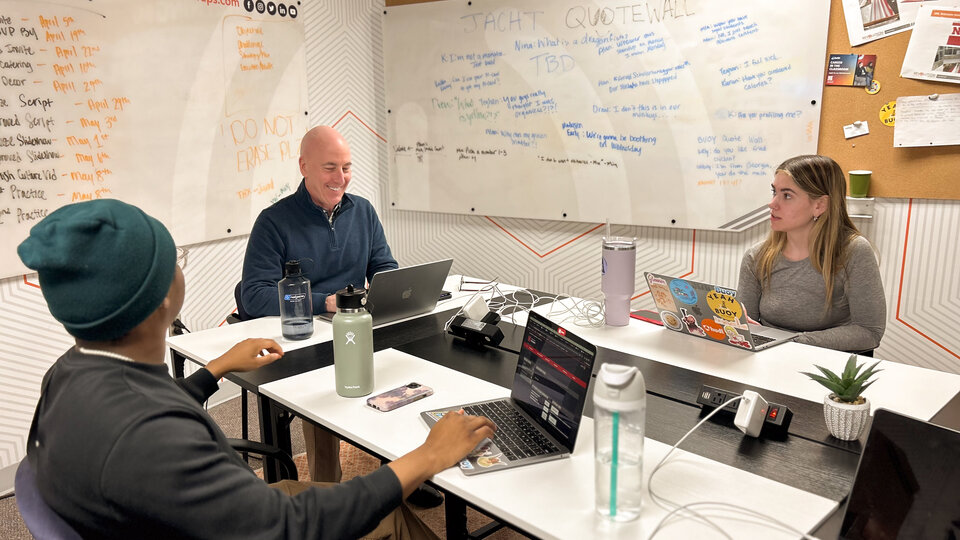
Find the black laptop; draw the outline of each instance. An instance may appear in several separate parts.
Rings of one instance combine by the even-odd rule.
[[[570,455],[574,449],[596,357],[596,347],[542,316],[530,310],[520,352],[510,398],[485,401],[420,413],[430,427],[449,411],[462,408],[469,414],[489,417],[499,427],[493,440],[486,440],[460,462],[459,467],[466,476],[562,458]]]
[[[960,455],[960,432],[883,409],[877,409],[861,456],[852,490],[846,505],[839,538],[852,540],[895,539],[960,539]]]

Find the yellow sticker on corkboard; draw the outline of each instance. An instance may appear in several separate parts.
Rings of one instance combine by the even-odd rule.
[[[891,101],[881,107],[879,113],[879,117],[884,126],[893,127],[895,124],[895,115],[896,101]]]
[[[874,95],[878,93],[881,89],[881,84],[875,78],[869,86],[865,87],[866,94]]]

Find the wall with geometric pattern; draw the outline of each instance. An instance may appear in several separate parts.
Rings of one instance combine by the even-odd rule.
[[[310,125],[334,124],[352,145],[354,172],[350,190],[370,199],[378,209],[394,254],[403,266],[453,256],[453,272],[587,298],[600,298],[600,250],[601,224],[410,212],[391,209],[387,187],[383,59],[380,36],[383,1],[328,0],[304,2],[301,13],[306,29]],[[960,266],[957,231],[960,226],[960,201],[885,199],[876,201],[873,219],[856,221],[878,251],[888,310],[887,331],[875,355],[879,358],[960,374],[960,340],[955,329],[960,318],[960,276],[954,269]],[[0,281],[0,470],[15,466],[24,455],[25,443],[42,376],[55,359],[73,342],[49,315],[33,274]],[[613,234],[638,237],[638,268],[735,286],[742,252],[766,234],[765,222],[738,233],[642,227],[613,226]],[[219,326],[234,309],[233,290],[239,278],[246,238],[239,238],[188,246],[185,271],[187,287],[182,319],[188,328],[195,330]],[[639,271],[634,307],[653,307]]]

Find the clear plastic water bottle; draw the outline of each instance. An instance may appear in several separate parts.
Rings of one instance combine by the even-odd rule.
[[[643,479],[643,457],[646,399],[645,383],[642,374],[637,367],[603,363],[597,376],[594,391],[595,465],[596,512],[613,521],[628,521],[638,518],[641,510]]]
[[[310,282],[302,273],[299,260],[292,260],[285,263],[285,277],[278,282],[282,335],[285,339],[296,340],[306,339],[312,336],[314,330],[311,287]]]
[[[366,291],[349,286],[337,292],[336,297],[337,312],[333,318],[334,365],[336,390],[339,395],[345,397],[358,397],[368,395],[373,391],[374,384],[372,318],[365,308]]]

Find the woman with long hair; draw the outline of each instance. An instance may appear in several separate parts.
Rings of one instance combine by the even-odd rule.
[[[788,159],[777,168],[772,186],[772,199],[769,203],[771,230],[767,238],[749,249],[742,258],[737,296],[749,315],[764,325],[800,332],[797,342],[834,349],[861,353],[871,351],[878,346],[885,329],[886,305],[877,261],[872,246],[859,232],[850,219],[845,204],[846,183],[841,168],[831,158],[818,155],[805,155]]]

